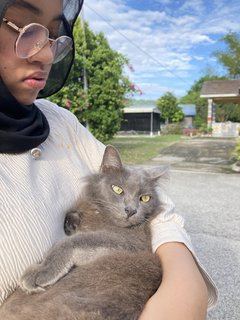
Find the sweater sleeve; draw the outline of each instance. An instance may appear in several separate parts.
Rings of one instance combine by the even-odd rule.
[[[162,210],[160,214],[153,220],[151,224],[152,240],[152,248],[154,253],[160,245],[165,243],[172,242],[180,242],[184,244],[189,249],[193,256],[204,279],[208,290],[208,303],[209,309],[213,307],[216,303],[218,298],[218,292],[216,287],[213,281],[206,271],[201,263],[197,257],[192,244],[190,237],[187,233],[184,227],[184,219],[179,215],[175,213],[175,207],[172,201],[165,191],[159,188],[159,197],[162,204]]]

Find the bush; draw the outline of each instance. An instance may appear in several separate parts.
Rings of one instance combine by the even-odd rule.
[[[237,138],[237,143],[233,152],[233,154],[234,158],[238,161],[240,161],[240,138]]]
[[[200,134],[212,134],[213,130],[213,129],[212,127],[208,127],[207,124],[203,123],[205,124],[202,124],[201,128],[200,126],[198,130]]]
[[[197,129],[195,128],[184,128],[183,130],[183,134],[187,136],[196,136],[197,134]]]
[[[181,136],[182,132],[182,129],[181,124],[177,123],[170,123],[172,124],[165,125],[161,125],[161,130],[163,134],[180,134]]]

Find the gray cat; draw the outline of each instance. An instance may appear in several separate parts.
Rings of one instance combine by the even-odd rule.
[[[19,289],[5,302],[0,310],[0,319],[9,320],[45,320],[49,319],[66,320],[133,320],[138,318],[147,300],[152,296],[159,286],[161,281],[161,269],[160,262],[151,251],[150,222],[161,210],[161,204],[158,199],[157,191],[163,171],[159,168],[152,168],[147,170],[128,168],[122,165],[118,152],[111,146],[107,146],[104,155],[99,173],[91,175],[85,179],[84,193],[79,202],[79,206],[76,211],[67,215],[65,226],[66,233],[70,235],[51,249],[42,263],[31,266],[22,277],[20,286],[25,292]],[[26,295],[26,293],[38,293],[36,294]]]

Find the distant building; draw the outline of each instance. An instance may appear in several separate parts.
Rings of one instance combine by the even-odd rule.
[[[196,114],[196,105],[194,104],[179,104],[178,106],[181,108],[184,114],[183,125],[185,128],[189,128],[193,126],[193,119],[195,118]]]
[[[203,84],[200,95],[201,98],[206,98],[208,102],[208,126],[211,127],[213,123],[215,123],[216,119],[215,118],[215,104],[219,102],[224,103],[240,103],[240,80],[213,80],[209,81],[205,81]]]
[[[216,123],[216,103],[236,103],[240,104],[240,80],[211,80],[209,81],[205,81],[203,84],[200,95],[201,98],[206,98],[208,106],[208,116],[207,120],[209,128],[212,128],[212,134],[217,137],[219,136],[230,137],[234,137],[239,135],[240,129],[240,123],[233,123],[229,122],[225,123]]]
[[[120,130],[124,132],[129,132],[134,131],[138,133],[147,133],[151,135],[155,133],[159,133],[160,131],[160,113],[159,109],[155,106],[132,106],[128,107],[125,107],[124,110],[123,120],[122,121]]]

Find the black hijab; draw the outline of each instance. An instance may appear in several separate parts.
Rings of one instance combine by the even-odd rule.
[[[50,130],[48,122],[46,118],[42,112],[37,108],[35,104],[28,106],[21,105],[11,94],[7,88],[4,84],[0,78],[0,153],[21,153],[36,147],[42,143],[47,139]]]
[[[21,105],[13,96],[0,78],[0,153],[22,153],[38,146],[46,140],[50,131],[49,125],[47,119],[41,111],[34,103],[28,106]],[[55,93],[61,89],[65,82],[69,73],[74,60],[74,50],[72,50],[63,60],[53,65],[45,88],[39,93],[39,98],[47,97]],[[61,26],[61,35],[69,35],[73,40],[73,27],[81,9],[84,0],[63,0],[63,13],[64,19]],[[13,4],[16,0],[1,0],[0,5],[0,25],[8,7]]]

